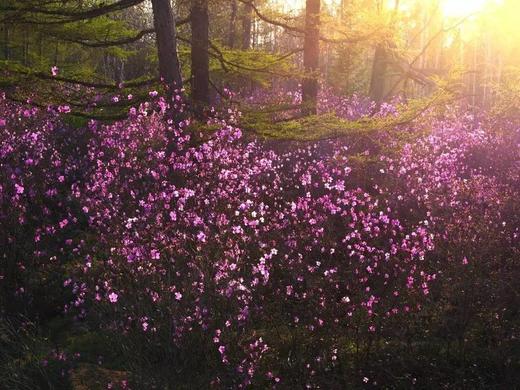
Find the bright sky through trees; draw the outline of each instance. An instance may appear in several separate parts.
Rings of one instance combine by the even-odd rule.
[[[470,0],[472,1],[464,0],[445,0],[442,5],[443,12],[446,16],[453,17],[463,17],[475,13],[479,12],[483,10],[488,6],[494,5],[491,3],[499,3],[502,1],[498,0],[491,1],[489,0]]]
[[[443,12],[446,17],[463,17],[483,10],[494,3],[501,3],[503,0],[441,0]],[[279,3],[283,8],[285,10],[296,10],[303,9],[305,4],[305,0],[274,0],[275,3]],[[388,0],[389,5],[393,7],[395,3],[395,0]],[[339,3],[341,0],[329,0],[328,3]],[[401,6],[406,7],[407,0],[401,2]],[[423,0],[425,5],[432,2],[429,0]]]

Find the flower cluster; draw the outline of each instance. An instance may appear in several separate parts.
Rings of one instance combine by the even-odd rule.
[[[344,363],[349,340],[364,340],[369,344],[397,320],[421,309],[441,275],[446,273],[443,260],[453,258],[458,266],[468,269],[482,256],[478,248],[502,245],[510,258],[518,252],[519,226],[517,205],[520,178],[518,128],[504,126],[505,134],[489,134],[475,117],[454,112],[430,122],[431,133],[404,147],[398,156],[380,158],[381,168],[372,180],[357,180],[349,160],[350,145],[338,140],[276,145],[245,139],[234,121],[241,115],[229,109],[230,120],[209,119],[213,134],[200,134],[187,118],[176,126],[168,118],[166,102],[154,92],[149,95],[154,101],[131,109],[127,120],[106,124],[91,121],[84,128],[74,129],[60,121],[63,109],[42,110],[0,101],[0,257],[0,286],[4,302],[37,301],[40,285],[33,280],[53,280],[73,295],[65,304],[65,311],[109,330],[146,339],[170,352],[172,360],[199,351],[212,369],[210,382],[224,387],[320,386],[320,378]],[[373,104],[360,98],[342,99],[328,95],[320,100],[320,109],[352,120],[375,113]],[[394,105],[383,105],[377,115],[395,115]],[[298,93],[282,97],[298,103]]]
[[[377,332],[387,318],[418,309],[416,300],[408,297],[427,295],[430,282],[437,277],[422,269],[426,253],[434,248],[432,238],[425,221],[412,226],[403,225],[387,200],[389,195],[380,189],[365,191],[349,181],[348,148],[336,142],[321,142],[276,152],[258,141],[242,142],[240,129],[219,121],[220,129],[207,141],[194,146],[185,122],[179,127],[168,126],[160,113],[149,113],[149,105],[143,105],[129,120],[107,125],[91,123],[87,156],[89,169],[82,184],[74,187],[73,195],[81,205],[93,236],[80,244],[83,260],[71,284],[76,298],[66,310],[77,307],[83,316],[98,305],[113,307],[113,321],[107,322],[128,332],[167,333],[171,342],[180,347],[188,334],[199,332],[212,341],[224,367],[235,374],[229,377],[239,387],[246,386],[259,376],[275,383],[284,379],[264,366],[264,374],[259,373],[261,357],[277,351],[269,345],[276,342],[272,335],[259,336],[263,329],[285,325],[293,332],[334,335],[322,347],[329,349],[339,334],[351,332],[355,326],[367,334]],[[319,349],[307,357],[308,373],[335,364],[335,359],[321,357],[324,351]],[[172,153],[171,138],[177,141]],[[216,381],[226,380],[218,373]]]
[[[520,224],[516,200],[520,192],[520,129],[511,124],[498,124],[486,123],[486,117],[452,110],[442,120],[437,120],[431,123],[433,131],[413,144],[405,145],[399,159],[395,162],[397,174],[406,189],[401,196],[412,199],[427,210],[433,221],[438,238],[456,244],[462,248],[466,242],[465,253],[459,253],[457,261],[467,263],[469,258],[480,254],[484,245],[489,246],[491,242],[504,248],[514,248],[520,245]],[[491,133],[484,129],[489,126],[500,126],[500,132]],[[388,160],[390,165],[395,161]]]
[[[78,204],[71,198],[71,188],[80,178],[84,169],[81,159],[84,133],[80,128],[73,134],[59,123],[57,111],[50,109],[46,111],[33,107],[8,103],[2,95],[0,99],[0,223],[0,258],[0,282],[3,293],[0,299],[2,308],[24,308],[24,302],[31,302],[42,311],[59,311],[62,304],[58,300],[59,290],[45,297],[39,291],[34,280],[43,279],[47,285],[55,285],[58,290],[62,279],[58,271],[65,260],[75,256],[72,238],[82,216],[78,213]]]

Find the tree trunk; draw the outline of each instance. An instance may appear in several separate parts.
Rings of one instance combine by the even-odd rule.
[[[43,34],[40,34],[38,38],[38,53],[39,59],[42,59],[43,55],[43,53],[44,39]]]
[[[228,32],[227,43],[228,47],[233,48],[234,48],[235,44],[236,28],[236,22],[238,10],[238,5],[237,0],[232,0],[231,3],[231,11],[229,28]]]
[[[4,24],[4,59],[6,60],[10,60],[10,39],[9,28],[7,24]]]
[[[194,107],[197,113],[201,114],[204,105],[209,105],[209,99],[209,31],[208,0],[192,0],[191,13],[191,46],[192,96],[194,103]]]
[[[376,104],[376,107],[379,108],[385,97],[385,84],[389,58],[388,57],[388,51],[384,43],[377,45],[374,54],[370,84],[369,95]],[[395,0],[394,4],[393,13],[391,19],[391,26],[393,27],[396,22],[399,10],[400,0]],[[380,16],[385,9],[385,3],[381,2],[377,4],[377,11]],[[395,44],[390,41],[389,45],[391,49],[395,48]]]
[[[29,56],[29,43],[27,27],[25,26],[24,25],[23,32],[23,62],[24,66],[29,66],[29,60],[28,62]]]
[[[320,48],[319,42],[320,34],[320,0],[306,0],[305,34],[304,45],[304,62],[305,76],[302,85],[302,102],[303,106],[302,115],[315,115],[317,112],[317,99],[319,86],[318,83],[318,76]]]
[[[57,40],[55,43],[54,61],[54,65],[57,66],[58,66],[59,54],[59,43]]]
[[[252,24],[253,18],[252,19],[253,13],[253,7],[249,4],[244,4],[244,8],[242,18],[242,50],[246,50],[250,49],[251,45]]]
[[[176,90],[179,91],[183,88],[181,71],[177,53],[176,30],[175,20],[170,0],[152,0],[153,17],[154,21],[154,27],[156,35],[156,43],[158,51],[159,65],[159,71],[162,81],[165,83],[169,99],[174,96]]]
[[[370,85],[369,95],[379,108],[381,104],[384,96],[385,82],[385,77],[387,66],[386,50],[381,44],[376,47],[374,57]]]
[[[125,63],[123,59],[115,57],[114,60],[114,66],[115,80],[118,85],[124,82],[125,78],[124,73]]]

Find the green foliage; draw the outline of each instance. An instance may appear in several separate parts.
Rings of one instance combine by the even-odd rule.
[[[491,110],[493,116],[497,118],[510,117],[518,119],[520,116],[520,67],[510,67],[505,73],[503,80],[500,84],[495,86],[497,98]]]
[[[270,53],[259,50],[245,50],[231,49],[218,45],[214,44],[211,51],[213,55],[210,62],[210,70],[216,77],[226,83],[231,83],[238,78],[250,80],[263,87],[269,87],[273,81],[274,76],[289,78],[299,77],[304,74],[297,69],[291,59],[292,55],[282,55]]]
[[[120,346],[122,341],[119,336],[108,332],[104,333],[99,331],[95,332],[91,332],[86,329],[76,328],[69,328],[65,334],[66,338],[63,344],[70,353],[79,353],[81,357],[81,361],[85,363],[98,364],[101,357],[105,368],[113,369],[117,369],[124,366],[124,362],[121,355]]]
[[[146,34],[134,42],[134,38],[147,26],[151,13],[141,13],[136,9],[125,9],[101,15],[93,15],[86,12],[110,5],[103,1],[78,2],[74,1],[59,2],[27,1],[9,0],[0,5],[1,18],[6,21],[2,26],[0,37],[0,86],[9,89],[15,100],[25,100],[30,97],[43,106],[50,104],[67,104],[75,111],[85,114],[91,98],[97,91],[88,90],[89,86],[99,89],[104,85],[109,89],[116,89],[118,83],[125,81],[130,83],[141,78],[149,79],[156,75],[155,67],[150,66],[149,53],[154,46],[154,42],[146,39]],[[57,66],[59,70],[58,77],[51,77],[51,66]],[[85,17],[75,17],[83,13],[87,13]],[[78,81],[79,89],[74,81]],[[93,111],[93,116],[99,115]]]
[[[261,111],[251,111],[245,113],[241,124],[245,130],[267,139],[309,141],[322,139],[374,134],[377,131],[393,129],[398,126],[405,125],[410,123],[431,108],[443,105],[452,100],[452,95],[442,90],[430,97],[413,100],[399,106],[398,115],[381,117],[373,116],[350,121],[338,117],[333,113],[329,113],[305,117],[297,116],[293,119],[283,120],[276,120],[273,116],[273,112],[269,110]],[[397,137],[407,137],[411,135],[404,132]]]
[[[70,388],[66,377],[62,377],[62,371],[65,367],[65,363],[47,358],[52,350],[52,344],[48,338],[40,334],[36,326],[32,323],[19,319],[15,321],[0,318],[0,388],[4,389],[17,390],[47,389],[64,390]]]

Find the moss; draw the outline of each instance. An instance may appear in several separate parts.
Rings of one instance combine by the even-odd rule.
[[[266,139],[309,141],[324,139],[363,135],[369,135],[381,130],[393,130],[397,127],[411,123],[431,108],[444,105],[452,99],[452,94],[440,89],[437,93],[427,98],[410,101],[398,107],[398,112],[397,116],[375,117],[365,117],[358,120],[346,120],[330,113],[284,120],[276,120],[273,113],[278,111],[270,109],[246,112],[242,118],[241,125],[244,130]],[[412,137],[415,135],[404,132],[401,134],[397,134],[398,138]]]

